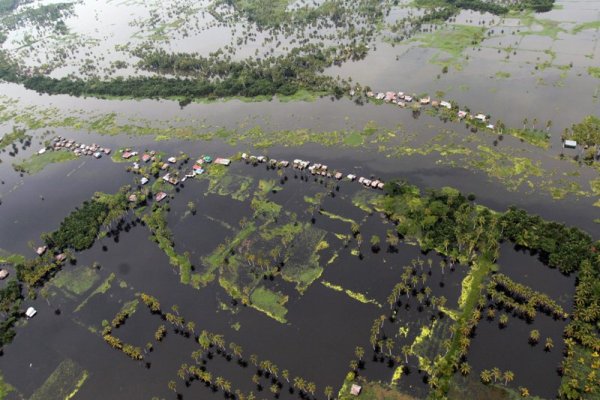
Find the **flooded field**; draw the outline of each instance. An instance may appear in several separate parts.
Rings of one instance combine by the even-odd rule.
[[[0,399],[341,399],[357,398],[402,400],[431,399],[599,398],[597,374],[600,345],[598,306],[600,193],[598,128],[600,1],[555,1],[542,13],[528,2],[479,2],[470,8],[444,1],[236,1],[13,1],[0,2],[0,261],[9,278],[0,281]],[[564,145],[570,138],[580,141],[573,150]],[[38,313],[25,317],[30,306]]]

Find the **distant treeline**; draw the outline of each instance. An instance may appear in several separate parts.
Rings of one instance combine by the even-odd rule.
[[[511,10],[517,10],[521,11],[526,10],[532,10],[538,12],[546,12],[551,10],[554,4],[554,0],[527,0],[517,1],[508,5],[499,4],[495,2],[478,0],[444,0],[447,4],[460,9],[465,9],[483,12],[488,12],[497,15],[502,15],[507,13]]]
[[[110,80],[67,78],[56,79],[43,75],[27,76],[19,72],[18,66],[5,55],[0,52],[0,78],[10,82],[21,83],[28,89],[50,94],[66,94],[76,96],[128,96],[140,98],[157,98],[180,97],[191,99],[236,96],[252,97],[264,95],[292,95],[301,89],[317,92],[325,92],[338,95],[344,90],[339,82],[332,77],[320,74],[325,68],[342,62],[348,59],[362,59],[367,53],[366,47],[361,45],[338,50],[331,48],[324,49],[314,46],[293,50],[287,56],[273,57],[265,60],[223,61],[216,57],[208,58],[189,54],[167,53],[163,51],[139,52],[142,68],[159,72],[184,73],[191,76],[189,78],[171,77],[147,77],[115,78]]]

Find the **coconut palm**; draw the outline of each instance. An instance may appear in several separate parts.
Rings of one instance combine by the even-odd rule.
[[[508,315],[503,313],[503,314],[500,315],[499,320],[499,324],[500,326],[505,327],[508,323]]]
[[[333,395],[333,388],[330,386],[326,386],[324,390],[324,393],[327,398],[327,400],[331,400],[331,399]]]
[[[176,382],[172,380],[171,379],[168,383],[168,388],[173,391],[176,392]]]
[[[504,372],[503,377],[506,385],[514,379],[514,374],[512,371],[508,370]]]
[[[554,344],[552,338],[548,337],[545,339],[545,343],[544,347],[546,351],[550,351],[554,346]]]
[[[529,339],[530,343],[535,344],[537,344],[540,338],[540,333],[538,330],[534,329],[530,331]]]
[[[361,362],[364,355],[365,351],[363,347],[359,346],[358,345],[355,349],[355,355]]]
[[[485,384],[489,384],[491,381],[492,377],[492,373],[488,370],[483,370],[480,374],[480,378],[483,383]]]
[[[464,363],[461,363],[459,368],[462,375],[466,376],[467,375],[471,372],[471,368],[469,364],[466,362],[462,362]]]
[[[502,375],[503,376],[501,371],[498,367],[494,367],[491,372],[495,382],[500,379],[502,379]]]
[[[403,345],[401,349],[402,352],[405,357],[405,363],[408,364],[408,357],[412,352],[411,346],[407,345]]]

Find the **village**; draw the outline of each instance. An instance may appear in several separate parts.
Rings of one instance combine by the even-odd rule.
[[[493,130],[496,127],[488,121],[492,118],[490,116],[482,113],[472,114],[467,110],[460,110],[458,106],[454,105],[450,102],[445,100],[433,100],[428,96],[419,98],[415,95],[410,95],[403,92],[402,91],[398,92],[389,91],[385,92],[376,92],[368,91],[366,94],[368,98],[372,98],[392,104],[395,104],[402,108],[406,108],[409,103],[415,102],[414,106],[419,107],[419,105],[425,106],[430,105],[435,108],[444,108],[450,110],[457,108],[457,117],[460,119],[474,119],[486,124],[486,128]]]

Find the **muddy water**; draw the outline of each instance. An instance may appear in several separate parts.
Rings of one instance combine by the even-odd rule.
[[[326,384],[339,388],[357,344],[367,349],[362,374],[369,379],[389,381],[394,370],[370,349],[369,330],[374,318],[391,313],[386,299],[405,266],[417,257],[434,259],[431,274],[423,267],[434,296],[446,296],[448,308],[455,308],[466,266],[441,273],[437,254],[422,255],[417,247],[402,243],[397,252],[371,251],[368,241],[372,234],[384,238],[386,230],[394,227],[375,214],[368,216],[349,203],[353,194],[362,189],[356,183],[340,182],[334,197],[324,197],[323,209],[361,222],[363,260],[353,256],[332,235],[349,232],[349,224],[315,214],[315,226],[328,232],[326,239],[333,245],[320,256],[322,266],[338,250],[339,258],[325,269],[321,279],[365,295],[383,305],[363,304],[316,281],[301,297],[291,284],[278,280],[270,284],[289,295],[287,324],[280,324],[253,309],[233,304],[216,282],[199,290],[183,285],[165,255],[148,239],[149,231],[139,224],[117,238],[105,238],[78,256],[78,265],[101,264],[98,283],[114,272],[116,279],[107,294],[94,296],[78,312],[74,311],[90,291],[72,299],[57,289],[47,304],[43,298],[25,301],[37,308],[40,314],[19,328],[14,343],[5,347],[0,363],[4,378],[28,398],[65,357],[73,359],[91,374],[77,397],[88,399],[175,398],[166,386],[169,379],[176,380],[183,398],[222,398],[222,392],[214,392],[195,381],[188,388],[175,376],[181,362],[192,363],[190,353],[197,348],[193,341],[170,329],[165,340],[146,356],[150,369],[109,348],[98,335],[103,320],[111,320],[123,304],[142,291],[158,297],[165,310],[177,303],[182,316],[197,323],[197,330],[207,329],[243,346],[246,357],[253,353],[317,384],[319,395]],[[429,63],[437,50],[378,42],[365,60],[330,69],[326,72],[369,85],[375,90],[400,90],[418,93],[444,92],[444,96],[513,126],[521,126],[523,118],[537,118],[540,127],[552,118],[552,148],[546,153],[538,151],[523,154],[561,172],[569,168],[558,160],[560,131],[589,114],[597,114],[597,104],[593,98],[599,82],[587,75],[587,67],[596,61],[585,55],[597,51],[598,32],[585,31],[576,36],[561,32],[558,41],[545,37],[512,35],[519,27],[516,21],[502,21],[494,30],[504,29],[506,34],[485,39],[482,49],[466,49],[469,59],[461,69],[440,75],[441,66]],[[96,115],[116,112],[120,121],[149,121],[164,126],[224,127],[244,130],[259,124],[266,130],[310,128],[319,131],[362,128],[370,120],[387,129],[418,134],[415,143],[423,144],[442,129],[453,129],[462,137],[468,133],[460,124],[445,124],[423,112],[418,119],[394,106],[358,105],[347,99],[335,101],[247,103],[235,100],[208,104],[191,104],[183,109],[174,101],[113,101],[41,95],[11,84],[0,84],[0,93],[20,100],[20,106],[56,107],[61,116],[79,110]],[[122,164],[88,158],[50,166],[34,176],[20,176],[12,170],[11,163],[25,159],[39,149],[42,132],[37,132],[32,146],[13,157],[1,153],[0,248],[30,256],[29,240],[39,243],[39,234],[56,229],[63,217],[98,191],[111,193],[134,180]],[[597,239],[599,226],[591,221],[598,213],[589,200],[552,200],[546,195],[523,190],[511,192],[481,173],[438,165],[438,155],[389,158],[374,148],[324,148],[314,143],[295,148],[276,146],[264,151],[275,158],[320,160],[347,173],[378,176],[384,179],[403,178],[423,189],[450,186],[478,195],[476,202],[501,211],[514,204],[548,219],[582,227]],[[561,359],[562,334],[566,321],[555,321],[541,313],[531,325],[512,316],[506,329],[499,329],[496,321],[481,320],[467,357],[474,374],[495,367],[516,372],[512,387],[527,386],[534,395],[554,398],[560,379],[555,370]],[[194,267],[238,228],[239,219],[252,213],[248,203],[206,193],[207,182],[190,181],[172,199],[168,223],[174,234],[177,252],[190,251]],[[535,257],[513,250],[511,244],[503,244],[499,265],[502,273],[554,298],[570,311],[575,277],[565,277],[541,264]],[[176,153],[226,155],[250,149],[248,143],[234,147],[216,140],[210,142],[154,141],[152,137],[100,136],[85,131],[54,129],[55,133],[87,143],[93,142],[115,149],[124,145]],[[399,356],[401,345],[410,344],[435,313],[412,298],[399,298],[396,320],[384,322],[384,334],[394,336],[402,326],[410,328],[406,338],[398,338],[393,351]],[[321,183],[299,179],[299,174],[288,169],[283,191],[268,196],[307,223],[311,217],[303,198],[327,190]],[[114,333],[128,343],[143,347],[162,321],[140,305],[134,315]],[[214,376],[223,376],[244,392],[257,389],[250,380],[254,367],[240,367],[216,354],[206,365]],[[207,51],[229,39],[222,28],[212,28],[204,35],[181,38],[163,47],[175,51]],[[421,397],[428,393],[416,357],[409,358],[410,374],[402,377],[400,388]],[[238,163],[231,172],[258,179],[280,179],[275,172]],[[584,21],[580,3],[564,3],[564,10],[556,10],[544,17]],[[543,338],[552,337],[556,346],[550,353],[526,343],[530,329],[539,329]],[[68,20],[70,27],[93,36],[93,11],[79,7],[85,18]],[[129,26],[95,48],[106,52],[135,32]],[[536,71],[534,64],[546,61],[562,65],[575,63],[565,76],[555,67]],[[459,16],[458,22],[472,24],[491,18],[468,12]],[[505,63],[495,47],[514,45],[517,52]],[[500,145],[529,151],[532,147],[506,136]],[[264,36],[239,51],[238,57],[252,54]],[[122,14],[110,9],[102,16],[122,25]],[[578,181],[584,183],[597,174],[584,168]],[[263,377],[261,397],[270,397],[269,380]],[[596,3],[586,3],[585,16],[597,15]],[[186,213],[189,200],[196,204],[196,216]],[[496,136],[480,133],[484,143],[491,145]],[[298,398],[284,387],[280,399]],[[67,66],[56,71],[56,76],[77,70]],[[510,72],[510,79],[497,79],[495,72]],[[394,9],[391,17],[405,15],[403,9]],[[11,130],[11,122],[0,125],[2,132]],[[220,40],[197,42],[198,37],[216,39]],[[400,139],[392,139],[388,146],[401,144]],[[548,49],[557,54],[551,61]]]

